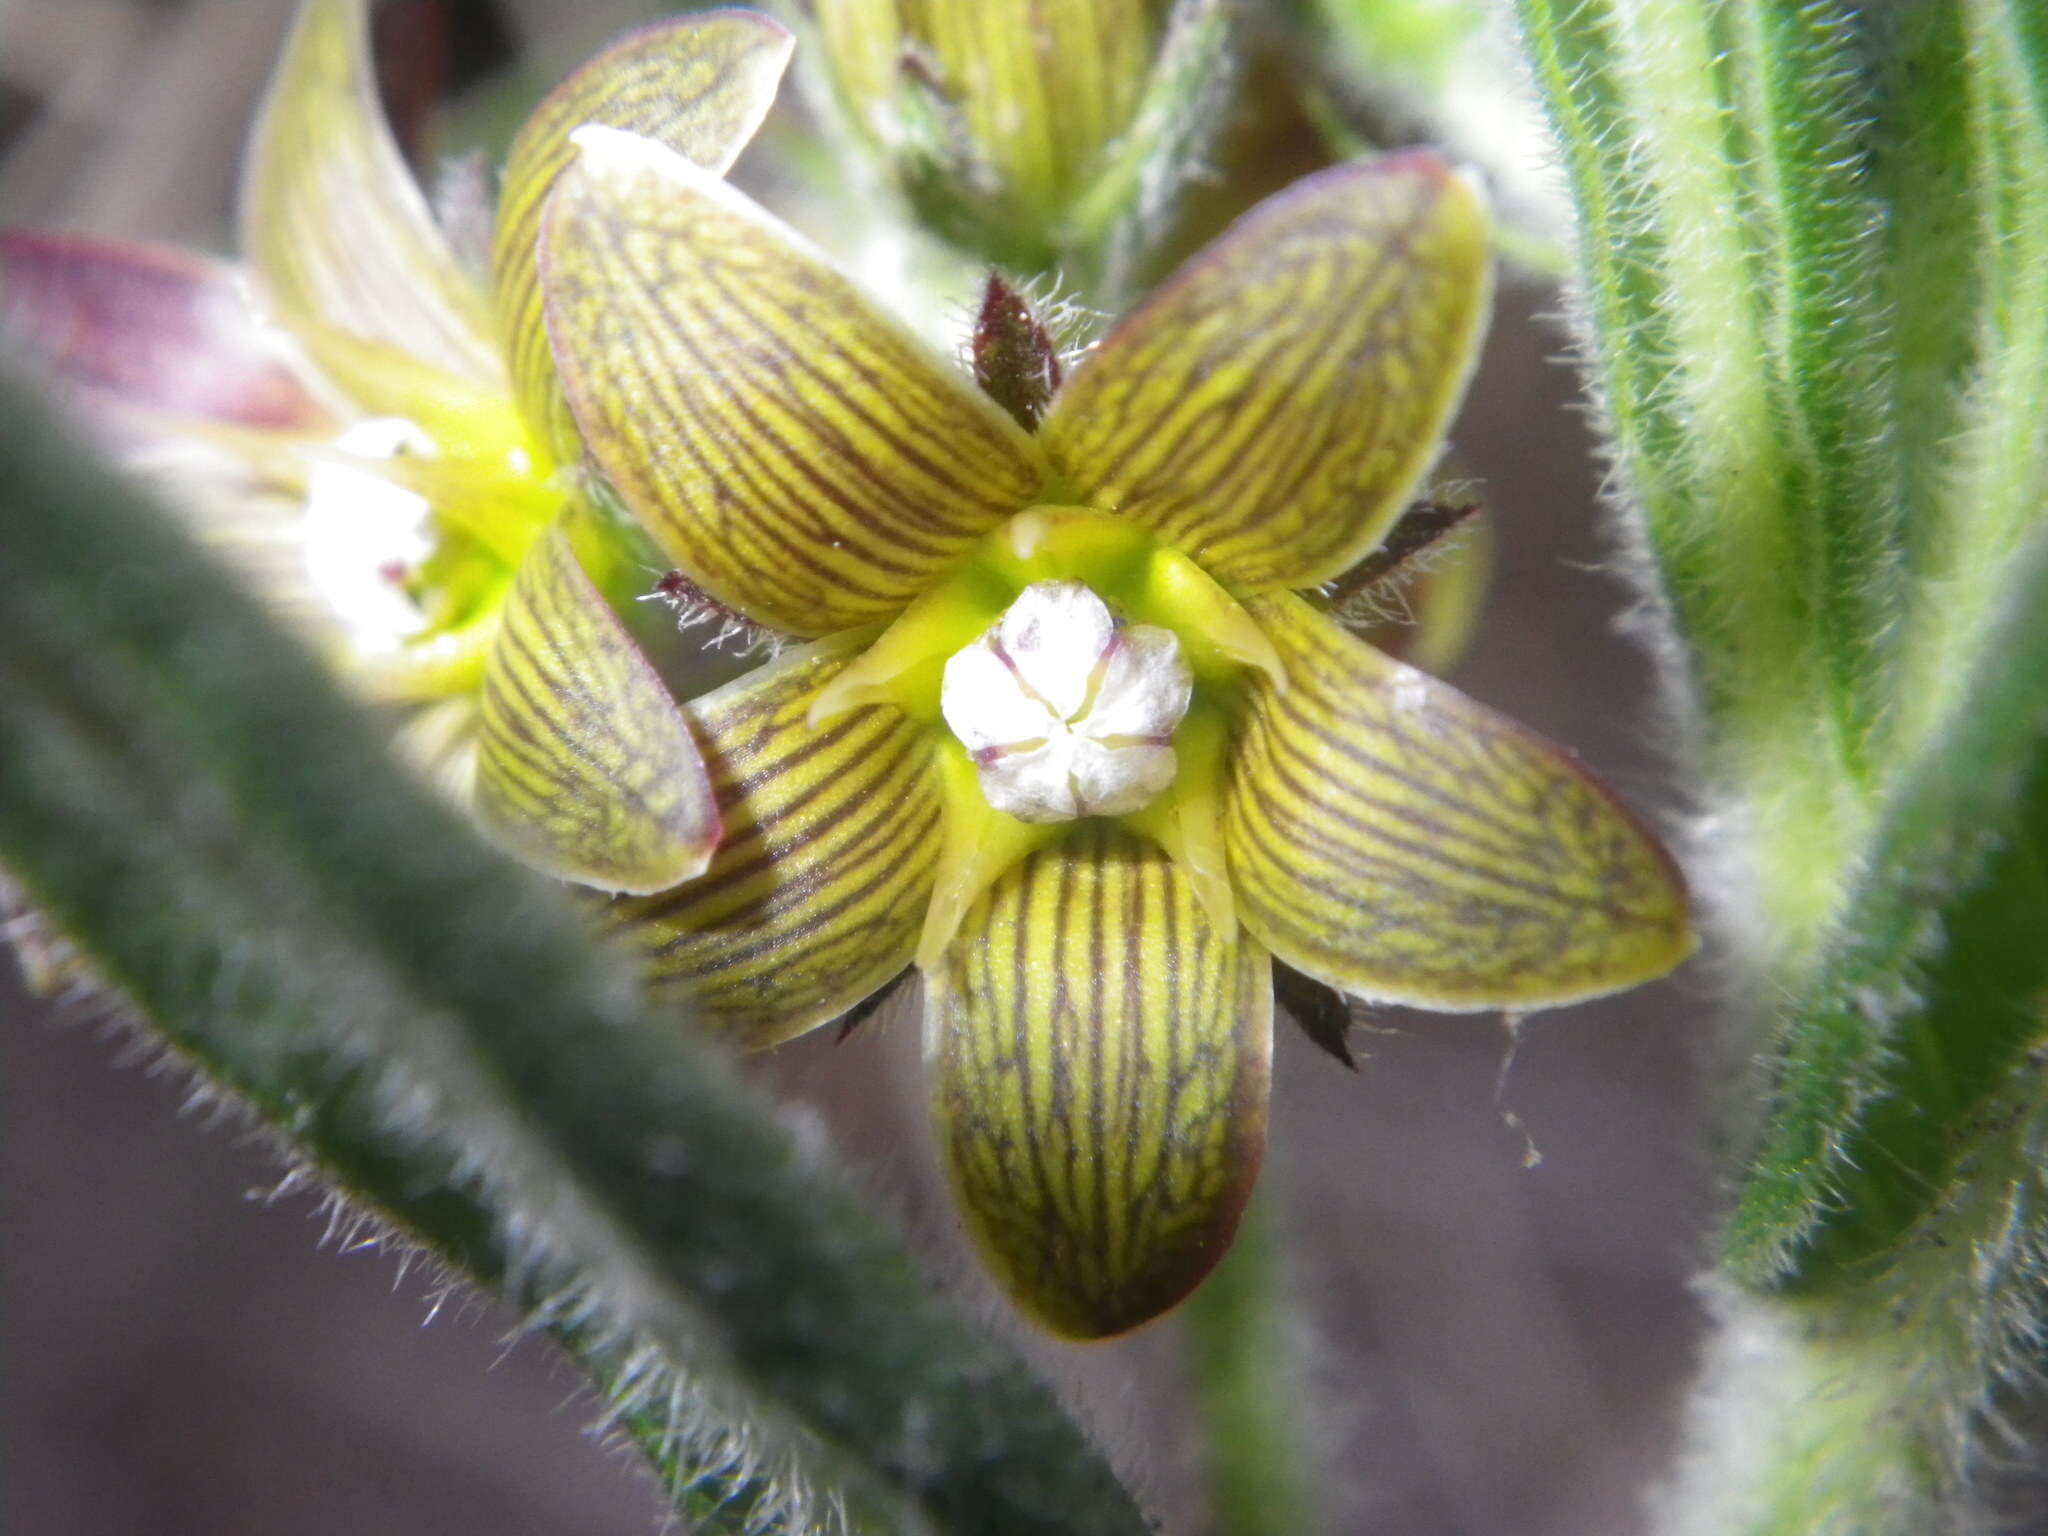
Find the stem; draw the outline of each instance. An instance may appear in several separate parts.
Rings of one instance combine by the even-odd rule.
[[[1319,1530],[1308,1451],[1315,1432],[1311,1409],[1306,1405],[1296,1337],[1285,1306],[1286,1276],[1277,1230],[1273,1169],[1266,1169],[1261,1190],[1244,1215],[1231,1250],[1185,1307],[1182,1319],[1185,1361],[1203,1434],[1214,1536],[1266,1536]]]

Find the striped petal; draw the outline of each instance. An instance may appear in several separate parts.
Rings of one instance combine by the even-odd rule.
[[[1201,1280],[1227,1247],[1255,1179],[1264,1144],[1272,1028],[1271,968],[1259,946],[1210,924],[1191,884],[1159,848],[1094,819],[1079,823],[1066,841],[1033,854],[994,884],[927,980],[927,1047],[938,1135],[966,1222],[992,1268],[1020,1306],[1054,1331],[1073,1337],[1104,1337],[1133,1327],[1174,1305]]]
[[[262,431],[313,436],[335,431],[336,421],[293,368],[286,348],[250,307],[235,269],[165,248],[36,231],[0,231],[0,326],[89,400],[173,418],[193,418]]]
[[[1319,172],[1261,204],[1191,260],[1108,334],[1057,398],[1039,433],[1053,461],[1090,502],[1134,519],[1183,548],[1228,584],[1303,587],[1338,574],[1378,543],[1430,467],[1474,363],[1488,305],[1487,218],[1475,185],[1424,151]]]
[[[1247,604],[1279,651],[1290,685],[1282,692],[1255,676],[1231,754],[1223,805],[1224,838],[1242,923],[1280,959],[1354,996],[1448,1010],[1549,1007],[1633,986],[1669,971],[1691,951],[1685,891],[1676,867],[1651,835],[1566,753],[1447,686],[1370,648],[1290,594]]]
[[[244,169],[240,214],[241,247],[281,320],[299,332],[317,361],[327,364],[324,331],[389,349],[474,386],[494,386],[502,379],[483,295],[455,258],[390,133],[379,104],[363,0],[305,0],[255,126]],[[403,401],[386,398],[360,401],[375,412],[403,413]]]
[[[1042,479],[1031,440],[1009,417],[789,231],[715,177],[644,138],[588,127],[575,136],[584,153],[559,178],[543,223],[542,258],[549,333],[575,417],[595,458],[674,562],[711,595],[771,628],[813,637],[893,614],[987,530],[1034,499]]]
[[[871,636],[859,633],[811,646],[688,706],[707,758],[725,835],[706,872],[690,883],[653,897],[611,903],[605,919],[641,956],[653,990],[676,998],[696,1025],[750,1049],[772,1045],[835,1017],[890,980],[910,963],[932,888],[941,828],[941,796],[929,732],[889,705],[851,709],[814,730],[807,722],[813,699]]]
[[[753,134],[772,103],[793,43],[788,31],[768,18],[750,12],[727,11],[649,26],[633,32],[581,67],[543,100],[512,142],[501,189],[492,257],[494,315],[517,399],[535,441],[549,446],[560,461],[573,462],[579,440],[558,385],[544,327],[538,275],[538,243],[543,200],[560,172],[574,156],[569,134],[585,123],[596,123],[650,137],[715,174],[723,174]]]
[[[484,822],[511,851],[547,873],[602,889],[643,893],[665,890],[704,871],[720,833],[710,782],[687,723],[654,670],[584,570],[561,523],[543,533],[518,569],[483,672],[475,800]]]

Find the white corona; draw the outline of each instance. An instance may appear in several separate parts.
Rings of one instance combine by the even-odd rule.
[[[1027,587],[989,630],[946,662],[941,693],[941,714],[975,762],[983,792],[993,807],[1026,822],[1043,823],[1140,811],[1172,783],[1178,766],[1170,738],[1189,706],[1193,678],[1176,636],[1160,626],[1119,624],[1103,600],[1080,581],[1044,581]]]

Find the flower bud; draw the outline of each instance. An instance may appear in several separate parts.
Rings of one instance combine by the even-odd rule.
[[[1163,45],[1187,12],[1215,10],[1211,4],[1180,5],[1169,21],[1167,0],[814,0],[814,11],[836,93],[854,127],[881,159],[918,214],[934,231],[984,258],[1029,271],[1061,261],[1081,206],[1107,186],[1113,203],[1135,198],[1145,180],[1123,163],[1126,151],[1149,164],[1151,150],[1134,128],[1147,93],[1158,89],[1170,49]],[[1154,147],[1169,159],[1182,153],[1187,135],[1174,132]],[[1201,95],[1188,80],[1166,94]],[[1172,169],[1152,186],[1178,184]]]

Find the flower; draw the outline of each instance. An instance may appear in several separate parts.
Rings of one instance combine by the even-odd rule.
[[[0,235],[6,316],[140,461],[180,465],[171,482],[202,530],[217,539],[374,694],[426,707],[412,725],[498,838],[540,869],[612,890],[658,891],[703,869],[719,833],[703,768],[683,716],[602,595],[620,573],[616,533],[561,469],[581,453],[556,385],[541,318],[535,260],[539,212],[578,125],[595,121],[645,134],[718,174],[738,155],[771,103],[792,44],[784,29],[752,13],[724,12],[639,29],[582,67],[543,101],[513,140],[488,249],[462,252],[407,170],[379,108],[363,0],[305,0],[252,133],[241,192],[239,269],[170,252],[36,233]]]
[[[994,404],[792,232],[719,180],[644,137],[584,128],[541,222],[545,318],[568,401],[591,458],[676,567],[719,604],[811,643],[690,706],[727,832],[705,874],[668,892],[610,903],[607,920],[704,1025],[748,1047],[768,1046],[846,1012],[914,963],[923,975],[926,1052],[938,1136],[964,1218],[994,1272],[1025,1311],[1070,1337],[1113,1335],[1170,1308],[1221,1256],[1250,1192],[1264,1144],[1275,958],[1351,996],[1451,1010],[1540,1008],[1624,988],[1664,973],[1691,947],[1682,881],[1658,843],[1565,752],[1355,638],[1319,609],[1314,590],[1372,553],[1430,467],[1470,370],[1487,309],[1486,212],[1472,182],[1423,152],[1313,175],[1247,214],[1116,325],[1038,411]]]

